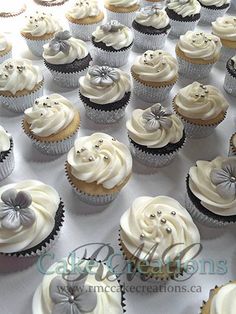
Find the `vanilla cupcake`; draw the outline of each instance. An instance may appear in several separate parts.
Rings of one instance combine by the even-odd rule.
[[[178,36],[182,34],[186,33],[186,31],[193,31],[195,28],[200,18],[201,5],[199,4],[198,0],[169,0],[167,4],[166,11],[170,19],[171,29],[171,35]]]
[[[224,16],[224,15],[227,11],[229,9],[231,0],[199,0],[199,2],[201,5],[201,21],[205,23],[210,23],[214,21],[219,17]]]
[[[21,30],[21,34],[26,41],[26,43],[30,51],[36,56],[41,57],[43,53],[43,46],[47,43],[54,37],[55,33],[62,29],[57,19],[53,16],[44,12],[38,12],[37,12],[30,16],[28,16],[26,22],[24,26]]]
[[[43,82],[44,84],[43,76],[38,66],[33,65],[31,61],[26,59],[8,59],[1,64],[0,65],[0,99],[3,106],[12,111],[19,112],[24,112],[24,110],[31,106],[35,99],[39,97],[43,94]]]
[[[139,97],[145,101],[153,103],[161,101],[168,97],[169,93],[177,81],[178,77],[178,62],[172,55],[165,51],[161,50],[148,50],[142,55],[136,58],[134,63],[131,68],[131,72],[133,80],[134,86],[134,93]]]
[[[220,53],[222,45],[220,40],[217,36],[210,34],[202,32],[194,31],[196,32],[189,31],[183,35],[181,35],[179,40],[176,45],[176,53],[179,65],[179,73],[184,76],[188,78],[195,79],[200,79],[204,78],[208,76],[214,64],[218,61],[220,57]]]
[[[28,180],[1,186],[0,190],[0,252],[1,272],[6,272],[15,271],[29,266],[36,262],[38,257],[51,248],[58,236],[64,219],[64,207],[56,190],[50,186],[35,180]]]
[[[0,182],[11,174],[14,168],[15,163],[14,161],[13,142],[12,136],[0,125]]]
[[[235,133],[231,136],[230,141],[229,156],[236,156],[236,133]]]
[[[54,38],[48,44],[44,45],[43,50],[44,48],[43,56],[45,65],[49,70],[53,76],[53,80],[60,86],[73,88],[78,87],[79,78],[86,73],[92,59],[88,51],[87,44],[83,41],[79,39],[72,37],[69,31],[64,31],[56,33]]]
[[[233,96],[236,96],[236,55],[235,55],[228,60],[226,64],[226,72],[225,76],[224,85],[223,85],[226,92]]]
[[[131,119],[127,121],[127,127],[131,150],[134,157],[140,162],[151,167],[160,167],[165,166],[171,162],[176,156],[179,150],[181,149],[185,142],[185,136],[183,124],[178,116],[170,112],[159,104],[156,104],[145,110],[137,109],[133,111]]]
[[[83,0],[75,1],[66,13],[66,17],[69,23],[70,30],[73,36],[81,39],[88,42],[91,38],[92,34],[96,29],[100,25],[101,25],[104,19],[104,15],[97,0],[89,0],[91,1]]]
[[[165,45],[166,40],[171,28],[169,18],[164,9],[160,9],[159,5],[154,5],[152,6],[146,6],[141,9],[137,14],[132,24],[134,35],[134,44],[139,48],[146,50],[150,49],[151,50],[162,49]]]
[[[229,105],[227,101],[224,97],[222,93],[215,87],[210,85],[204,85],[197,82],[193,82],[193,83],[179,90],[173,101],[173,108],[176,113],[181,119],[184,124],[185,128],[186,136],[190,138],[200,138],[209,136],[220,123],[225,119],[227,111]]]
[[[108,21],[115,20],[119,21],[120,23],[125,25],[129,27],[131,27],[133,21],[135,17],[136,12],[140,9],[139,0],[105,0],[105,6],[107,13],[107,19]]]
[[[4,34],[0,33],[0,63],[1,63],[8,59],[12,57],[12,46],[10,42],[9,42]]]
[[[205,161],[201,160],[196,162],[196,166],[191,167],[187,179],[186,208],[196,220],[211,227],[221,227],[236,222],[236,156],[231,157],[218,157],[211,161]]]
[[[92,66],[86,75],[80,78],[79,83],[80,84],[79,93],[80,98],[85,108],[87,116],[96,123],[114,123],[121,119],[125,114],[125,110],[129,102],[131,94],[131,83],[129,75],[122,70],[105,66]]]
[[[135,199],[131,206],[122,216],[120,220],[120,241],[122,251],[126,259],[130,260],[138,272],[143,276],[148,278],[153,277],[157,279],[167,279],[174,278],[186,271],[189,263],[199,250],[200,240],[200,235],[198,229],[186,209],[178,202],[174,199],[167,196],[148,197],[144,196]],[[180,254],[186,251],[186,254]]]
[[[96,31],[92,35],[92,40],[95,59],[96,57],[96,62],[102,65],[106,64],[107,66],[116,67],[120,67],[124,65],[128,62],[129,55],[132,47],[133,41],[133,34],[130,28],[114,20],[107,23],[101,26],[97,27]]]
[[[75,142],[73,148],[69,151],[66,164],[66,175],[69,182],[79,196],[82,201],[95,205],[103,205],[114,200],[120,191],[127,183],[131,175],[132,167],[132,158],[127,146],[104,133],[94,133],[93,135],[78,138]]]

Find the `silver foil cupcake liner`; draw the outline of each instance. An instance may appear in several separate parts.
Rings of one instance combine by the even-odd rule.
[[[170,35],[173,36],[177,37],[181,35],[186,33],[188,31],[193,31],[195,28],[198,22],[198,20],[196,21],[191,21],[187,22],[183,21],[177,21],[170,18],[170,24],[171,26]]]
[[[11,146],[10,151],[6,157],[4,158],[2,162],[0,162],[0,181],[1,181],[10,175],[14,169],[15,165],[14,155],[13,146],[12,148]]]
[[[226,13],[229,8],[230,7],[222,9],[216,9],[218,10],[207,8],[202,6],[201,8],[200,17],[200,21],[204,23],[209,23],[214,22],[217,18],[222,16]]]
[[[111,67],[120,67],[124,65],[128,62],[129,55],[131,50],[131,47],[121,51],[106,51],[97,47],[94,46],[93,49],[93,55],[94,55],[93,59],[95,59],[97,64],[110,66]]]
[[[214,228],[219,228],[224,227],[230,224],[234,224],[234,222],[220,221],[217,220],[207,216],[200,212],[197,208],[193,203],[189,197],[187,192],[185,195],[185,207],[188,211],[192,217],[194,219],[200,223],[205,225],[206,226]]]
[[[224,46],[222,46],[221,50],[220,61],[221,61],[226,63],[229,59],[235,55],[236,51],[236,49],[235,48],[231,48]]]
[[[208,77],[212,68],[214,64],[194,64],[187,61],[183,59],[177,55],[177,58],[179,66],[179,74],[180,74],[187,78],[194,78],[195,80],[200,79],[202,79]]]
[[[66,73],[55,71],[51,69],[49,69],[53,77],[53,79],[55,82],[57,84],[62,87],[75,88],[79,86],[79,78],[87,73],[88,67],[86,69],[76,72],[70,72]]]
[[[97,27],[101,25],[103,21],[98,22],[100,23],[88,24],[80,24],[74,23],[68,20],[70,30],[73,37],[86,41],[90,41],[92,36],[92,34],[96,29]]]
[[[167,37],[168,37],[169,31],[167,33],[155,34],[147,34],[140,32],[135,29],[133,29],[134,35],[134,42],[135,46],[146,51],[147,50],[154,50],[163,49],[165,45]]]
[[[4,107],[8,109],[9,110],[16,112],[23,113],[27,108],[31,107],[35,100],[43,95],[43,83],[42,86],[38,89],[28,93],[30,94],[20,96],[16,96],[14,97],[1,95],[0,97],[0,101]]]
[[[225,90],[226,90],[227,93],[231,94],[231,95],[236,97],[236,78],[234,77],[226,70],[225,80],[224,81],[224,85],[223,85]]]
[[[132,26],[132,23],[136,16],[136,11],[132,12],[124,13],[114,12],[107,9],[106,11],[107,13],[107,21],[116,20],[122,24],[127,26],[130,27]]]
[[[35,56],[42,57],[43,51],[43,45],[47,44],[50,40],[51,39],[43,40],[32,40],[27,38],[23,36],[23,38],[24,38],[29,49]]]
[[[92,205],[101,206],[111,203],[117,197],[118,193],[113,193],[105,195],[91,195],[79,190],[78,189],[74,187],[74,189],[80,200],[88,204]]]
[[[179,116],[184,125],[186,137],[194,139],[203,138],[210,136],[214,131],[217,126],[218,125],[211,125],[207,126],[194,124],[186,121],[187,120],[182,119],[181,116]]]
[[[7,59],[12,58],[12,48],[9,52],[1,56],[0,57],[0,63],[2,63],[7,60]]]

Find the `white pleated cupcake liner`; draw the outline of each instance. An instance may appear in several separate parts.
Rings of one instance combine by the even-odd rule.
[[[236,77],[233,77],[226,69],[226,73],[224,83],[224,88],[228,94],[229,93],[231,95],[236,97]]]
[[[29,49],[32,53],[33,54],[38,57],[42,57],[43,51],[43,45],[47,44],[50,40],[51,39],[43,40],[32,40],[27,38],[23,36]]]
[[[146,85],[140,82],[135,78],[133,76],[133,90],[135,94],[143,100],[150,103],[155,103],[160,102],[166,99],[175,84],[176,83],[161,87],[154,87]]]
[[[98,26],[102,25],[103,21],[97,22],[99,23],[89,24],[80,24],[74,23],[68,20],[70,30],[73,37],[86,41],[90,41],[92,36],[92,34],[96,29]]]
[[[220,61],[225,62],[225,63],[232,57],[236,54],[236,48],[231,48],[224,46],[222,46],[221,50]]]
[[[187,61],[183,59],[177,55],[177,58],[179,66],[179,74],[187,78],[190,78],[195,80],[202,79],[208,77],[214,64],[194,64]]]
[[[9,52],[1,56],[0,57],[0,63],[2,63],[7,60],[7,59],[12,58],[12,48]]]
[[[80,77],[85,75],[87,72],[89,65],[87,68],[77,72],[70,72],[66,73],[55,71],[51,69],[48,70],[51,72],[53,79],[55,82],[57,84],[62,87],[75,88],[79,86],[79,79]]]
[[[230,7],[223,9],[213,9],[207,8],[202,6],[201,8],[200,17],[200,21],[204,23],[210,23],[214,22],[217,18],[222,16],[226,13],[229,8]]]
[[[131,28],[134,18],[135,20],[136,15],[136,11],[132,12],[124,13],[114,12],[107,9],[106,11],[107,13],[107,21],[116,20],[122,24],[127,26]]]
[[[12,148],[11,146],[10,151],[6,157],[4,158],[2,162],[0,162],[0,181],[1,181],[10,175],[14,169],[15,165],[15,163],[13,147]]]
[[[153,34],[147,34],[140,32],[133,28],[134,36],[134,42],[135,46],[146,51],[147,50],[154,50],[163,49],[165,45],[167,37],[168,37],[169,31],[167,33]]]
[[[31,107],[35,100],[43,95],[43,83],[42,86],[38,89],[34,91],[30,92],[26,95],[18,96],[12,97],[14,96],[7,96],[1,95],[0,97],[0,101],[5,108],[9,110],[14,112],[23,113],[27,108]]]
[[[199,125],[188,122],[185,120],[180,116],[178,117],[180,117],[183,124],[184,124],[185,132],[187,138],[196,139],[204,138],[209,136],[213,133],[215,129],[218,125],[208,125],[210,126]]]
[[[140,0],[141,7],[142,6],[151,6],[157,3],[157,4],[161,3],[160,4],[164,2],[165,1],[160,0],[155,2],[153,1]]]
[[[215,228],[219,228],[224,227],[231,224],[234,224],[234,222],[220,221],[206,215],[205,215],[199,211],[195,205],[194,205],[189,196],[187,192],[185,195],[185,207],[188,211],[189,212],[193,219],[204,225],[208,227]]]
[[[173,36],[177,37],[181,35],[186,33],[188,31],[193,31],[195,28],[198,22],[198,20],[196,21],[190,21],[188,22],[184,21],[180,21],[174,20],[170,18],[170,24],[171,26],[170,35]]]
[[[93,49],[93,55],[94,55],[93,59],[95,59],[97,64],[110,66],[111,67],[120,67],[124,65],[128,62],[129,55],[131,50],[131,47],[121,51],[106,51],[100,48],[94,46]]]

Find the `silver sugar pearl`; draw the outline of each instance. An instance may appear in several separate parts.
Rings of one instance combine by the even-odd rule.
[[[173,230],[169,227],[166,228],[167,233],[171,233],[172,231]]]
[[[162,213],[159,209],[157,212],[157,215],[161,215]]]
[[[94,159],[91,155],[88,160],[91,162],[92,161],[94,161]]]
[[[164,218],[162,218],[161,221],[161,223],[165,224],[166,223],[166,219]]]
[[[145,235],[143,233],[140,235],[140,239],[144,239]]]
[[[175,213],[177,212],[173,211],[172,210],[171,215],[175,216],[177,214]]]
[[[155,214],[150,214],[150,219],[153,219],[157,216]]]

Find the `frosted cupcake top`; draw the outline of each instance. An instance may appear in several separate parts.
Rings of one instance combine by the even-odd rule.
[[[8,59],[0,65],[0,92],[5,92],[5,91],[9,92],[14,95],[19,91],[27,90],[28,91],[32,91],[36,85],[43,81],[43,77],[39,67],[32,64],[31,60],[25,59]]]
[[[184,18],[190,16],[195,15],[200,13],[201,7],[200,3],[196,0],[169,0],[168,5],[167,3],[167,8],[172,10],[176,13]]]
[[[97,314],[106,313],[108,307],[111,314],[123,314],[122,303],[121,289],[115,276],[106,265],[95,261],[75,260],[75,264],[74,268],[69,257],[61,260],[50,267],[44,277],[42,282],[36,291],[33,298],[32,314],[50,314],[54,313],[59,314],[78,314],[82,313],[93,314]],[[59,273],[58,270],[63,263],[68,271],[67,273]],[[91,268],[91,262],[93,263]]]
[[[199,0],[201,4],[203,4],[205,6],[212,6],[221,7],[225,5],[225,4],[229,4],[230,2],[230,0]]]
[[[1,33],[0,34],[0,52],[4,51],[9,45],[9,44],[5,35]]]
[[[235,297],[236,293],[236,283],[232,282],[225,285],[219,288],[219,289],[213,297],[210,306],[210,314],[223,314],[225,313],[230,314],[234,314],[234,313],[236,306],[236,301]]]
[[[137,5],[139,2],[139,0],[105,0],[105,2],[109,5],[111,5],[119,7],[129,7],[135,5]]]
[[[222,46],[220,39],[216,36],[211,34],[206,33],[197,31],[188,31],[183,35],[181,35],[179,40],[177,44],[177,47],[188,57],[193,59],[197,58],[205,60],[211,60],[219,57],[221,48]]]
[[[164,28],[169,25],[169,18],[165,10],[160,9],[158,5],[154,5],[152,6],[146,6],[141,9],[137,14],[135,18],[135,21],[139,24],[148,27],[153,27],[157,29],[161,29]]]
[[[107,66],[96,66],[98,65],[92,67],[88,70],[87,74],[79,79],[80,87],[80,92],[83,96],[88,98],[91,102],[102,105],[116,102],[122,99],[125,95],[127,93],[131,91],[131,84],[129,75],[123,71],[119,69],[115,68],[111,68]]]
[[[25,110],[25,118],[26,122],[30,125],[30,129],[32,132],[34,134],[41,137],[47,137],[58,133],[66,128],[73,120],[77,111],[74,106],[69,100],[62,96],[58,94],[52,94],[48,96],[43,96],[35,100],[35,101],[32,107]]]
[[[39,37],[48,34],[52,34],[61,30],[62,30],[62,28],[59,23],[57,19],[53,16],[44,12],[40,12],[36,11],[36,13],[28,17],[24,26],[21,30],[22,33],[27,33],[33,35],[31,36]]]
[[[132,67],[132,71],[139,76],[141,80],[153,82],[164,82],[169,81],[176,78],[178,73],[178,63],[176,59],[172,55],[167,52],[163,50],[148,50],[142,55],[137,57]]]
[[[126,179],[130,174],[132,169],[132,158],[129,150],[127,146],[111,137],[111,136],[104,133],[94,133],[92,135],[78,138],[75,142],[74,147],[68,152],[67,160],[71,168],[71,172],[74,177],[82,181],[89,183],[95,182],[107,189],[111,189],[124,183]]]
[[[226,112],[229,106],[228,102],[224,97],[222,93],[215,87],[211,85],[204,85],[198,82],[193,82],[193,83],[179,90],[179,91],[174,100],[174,102],[177,108],[179,113],[184,117],[195,119],[200,119],[205,121],[213,119],[217,117],[221,114]]]
[[[133,34],[131,30],[131,29],[126,26],[121,24],[117,21],[113,20],[101,26],[98,26],[95,32],[92,33],[95,42],[100,42],[104,43],[107,47],[111,47],[117,50],[128,47],[133,43]]]
[[[7,152],[10,148],[11,142],[11,138],[12,138],[10,134],[0,125],[0,160],[1,158],[1,153],[3,152]]]
[[[222,39],[233,41],[236,41],[236,16],[226,16],[226,15],[222,17],[218,17],[216,21],[212,23],[212,33],[216,35]]]
[[[200,243],[200,237],[199,232],[190,215],[185,208],[182,207],[181,204],[172,198],[165,196],[158,196],[156,197],[140,197],[135,200],[132,205],[122,216],[120,222],[121,230],[120,237],[122,242],[128,251],[132,254],[138,254],[138,249],[143,245],[141,253],[138,257],[139,260],[143,260],[147,259],[147,253],[150,257],[150,252],[153,252],[152,260],[154,263],[163,259],[164,252],[166,251],[164,262],[173,261],[185,249],[192,245]],[[194,255],[198,249],[197,245],[186,253],[181,262],[184,263],[190,260]],[[181,243],[181,245],[176,245],[174,250],[168,250],[171,246]]]
[[[189,173],[189,187],[193,194],[200,200],[202,205],[210,211],[218,215],[223,216],[228,216],[236,214],[236,156],[234,157],[218,157],[211,161],[197,161],[196,166],[191,167]]]
[[[43,46],[44,51],[43,53],[43,57],[48,63],[53,64],[68,64],[73,62],[76,60],[80,60],[84,58],[88,55],[88,50],[87,46],[85,42],[79,39],[72,37],[69,31],[62,31],[64,32],[59,32],[55,34],[54,38],[48,43]]]
[[[131,139],[136,143],[145,146],[149,148],[161,148],[171,143],[177,143],[182,139],[184,127],[181,121],[177,116],[166,109],[159,104],[156,104],[145,110],[139,109],[133,111],[131,119],[127,121],[126,126],[128,130],[128,134]]]
[[[60,203],[60,199],[58,193],[50,186],[35,180],[29,180],[11,184],[0,187],[0,253],[11,253],[26,250],[38,245],[49,236],[53,229],[55,224],[55,215]]]
[[[101,10],[100,8],[97,0],[93,0],[87,1],[89,0],[80,0],[74,2],[72,7],[67,11],[67,15],[75,19],[81,19],[89,17],[94,17],[98,16],[101,12]]]

